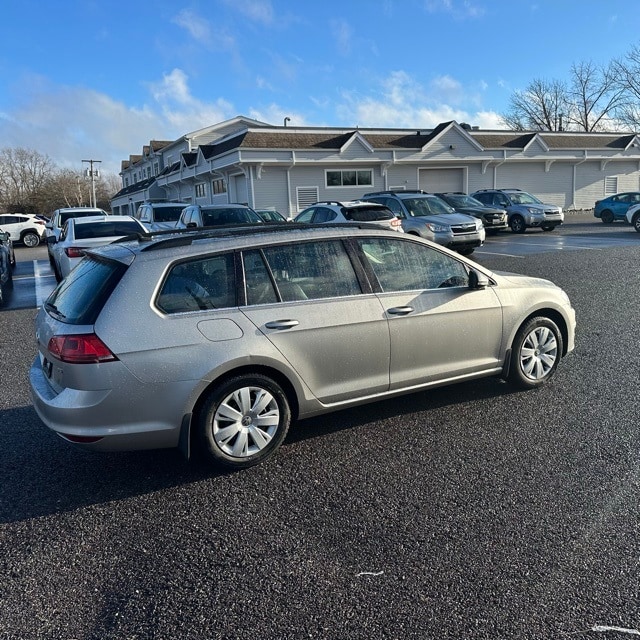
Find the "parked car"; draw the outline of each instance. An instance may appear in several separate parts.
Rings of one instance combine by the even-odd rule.
[[[264,461],[278,449],[293,421],[451,383],[495,376],[505,378],[524,390],[540,387],[552,377],[561,358],[574,349],[575,313],[565,292],[545,279],[492,272],[460,255],[418,237],[375,227],[320,225],[275,225],[190,231],[107,245],[90,251],[41,306],[34,326],[38,353],[30,369],[30,387],[35,410],[46,425],[64,439],[95,451],[178,447],[187,455],[197,451],[215,463],[238,470]]]
[[[177,224],[177,228],[186,229],[226,225],[249,224],[264,224],[263,219],[252,209],[246,205],[231,203],[233,204],[207,205],[189,205],[183,211]]]
[[[52,236],[50,240],[54,274],[58,282],[65,278],[83,257],[88,249],[107,244],[126,236],[138,233],[143,234],[147,233],[143,225],[137,220],[130,216],[105,215],[74,218],[68,219],[58,239]]]
[[[299,213],[293,220],[297,223],[311,223],[315,224],[334,223],[354,223],[367,222],[374,223],[392,230],[403,231],[400,219],[385,205],[366,201],[351,201],[345,202],[327,201],[317,203]]]
[[[9,234],[13,243],[20,243],[28,247],[33,247],[38,246],[41,241],[45,236],[45,222],[35,215],[19,213],[11,214],[0,214],[0,228],[5,232]]]
[[[15,264],[15,255],[13,249],[12,241],[9,233],[0,230],[0,308],[5,304],[6,294],[7,290],[13,288],[13,268]]]
[[[625,221],[632,225],[638,233],[640,230],[640,202],[639,204],[633,205],[628,208],[625,217]]]
[[[444,201],[436,196],[420,190],[404,190],[402,191],[384,191],[365,194],[361,199],[386,205],[400,220],[403,230],[407,233],[419,236],[456,251],[467,256],[484,243],[486,234],[483,224],[480,220],[466,214],[458,213]]]
[[[470,195],[487,206],[497,206],[506,210],[508,215],[508,225],[514,233],[524,233],[528,228],[539,227],[544,231],[551,231],[564,222],[564,214],[561,207],[544,203],[536,197],[519,189],[511,188],[509,189],[484,189],[475,192]]]
[[[57,241],[67,220],[71,218],[108,215],[108,213],[100,208],[88,207],[71,207],[67,208],[61,208],[54,211],[46,224],[46,234],[49,262],[53,267],[52,242],[52,237]]]
[[[140,221],[149,232],[168,230],[175,228],[178,220],[184,208],[188,206],[188,203],[180,202],[146,202],[141,204],[135,212],[134,217]]]
[[[506,210],[492,206],[488,206],[468,195],[460,192],[448,192],[435,194],[456,210],[457,212],[467,214],[480,219],[487,233],[495,233],[508,228],[508,219]]]
[[[274,209],[255,209],[256,213],[262,218],[264,222],[287,222],[287,217],[278,211]]]
[[[595,202],[594,211],[594,216],[601,219],[603,223],[609,224],[617,220],[622,220],[626,221],[626,215],[629,208],[640,203],[640,192],[627,192],[614,195]]]

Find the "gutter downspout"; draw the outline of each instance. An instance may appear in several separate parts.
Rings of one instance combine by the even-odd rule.
[[[506,163],[507,157],[507,150],[503,148],[503,157],[502,161],[498,162],[493,168],[493,176],[494,174],[493,183],[493,189],[497,189],[497,168],[503,164]]]
[[[294,214],[291,188],[291,178],[290,171],[296,164],[296,160],[295,151],[291,149],[291,164],[287,167],[286,172],[286,177],[288,200],[289,216],[292,216]]]

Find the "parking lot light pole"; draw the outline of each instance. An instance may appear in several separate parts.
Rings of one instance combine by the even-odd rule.
[[[96,207],[95,179],[97,177],[99,177],[99,170],[97,169],[94,171],[93,165],[101,163],[101,160],[95,160],[92,159],[88,160],[82,160],[83,163],[89,163],[89,169],[87,169],[87,174],[91,179],[91,188],[92,200],[90,204],[91,207]]]

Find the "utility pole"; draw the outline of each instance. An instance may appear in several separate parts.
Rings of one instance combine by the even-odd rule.
[[[89,170],[88,168],[85,174],[91,178],[91,190],[92,200],[90,204],[91,207],[96,207],[95,179],[97,177],[99,177],[99,170],[97,169],[94,171],[93,165],[101,163],[101,160],[95,160],[92,159],[88,160],[82,160],[83,163],[89,163]]]

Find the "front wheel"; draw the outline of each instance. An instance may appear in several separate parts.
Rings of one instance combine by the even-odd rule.
[[[509,222],[509,226],[514,233],[524,233],[526,230],[526,225],[525,221],[523,217],[519,215],[514,215]]]
[[[458,253],[459,253],[464,256],[466,256],[471,255],[474,251],[474,247],[466,247],[458,249]]]
[[[636,231],[640,233],[640,213],[633,218],[633,219],[632,223]]]
[[[546,225],[541,225],[542,230],[546,232],[551,231],[552,231],[555,229],[555,225],[545,224]]]
[[[34,247],[38,246],[40,242],[40,238],[37,233],[31,232],[26,232],[22,237],[23,244],[27,247]]]
[[[555,371],[563,351],[562,335],[558,327],[550,318],[539,316],[530,319],[520,328],[513,342],[509,375],[509,380],[517,386],[524,388],[535,388],[541,386],[551,378]]]
[[[285,438],[291,421],[291,411],[287,397],[280,385],[270,378],[260,374],[237,376],[226,381],[212,391],[206,399],[196,419],[197,433],[205,455],[212,463],[232,469],[244,469],[264,461],[275,453]]]

